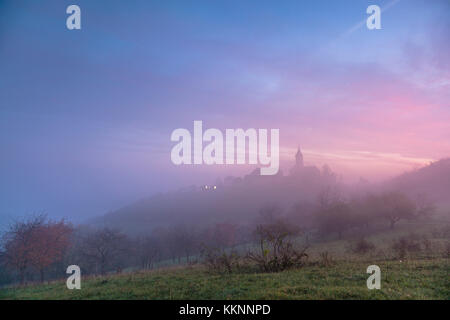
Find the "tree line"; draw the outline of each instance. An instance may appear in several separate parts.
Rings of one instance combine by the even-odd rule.
[[[165,228],[158,228],[149,234],[130,236],[123,233],[119,230],[107,227],[93,228],[84,225],[76,226],[64,220],[54,221],[43,215],[38,215],[12,223],[1,237],[0,256],[0,283],[17,282],[22,284],[28,281],[42,281],[65,277],[65,271],[68,265],[76,264],[82,268],[83,274],[102,275],[112,272],[120,273],[124,270],[152,269],[164,265],[171,264],[194,263],[203,259],[213,264],[222,259],[227,258],[226,263],[231,262],[233,249],[240,245],[252,243],[256,249],[246,255],[253,261],[260,264],[264,270],[276,270],[292,265],[299,265],[302,259],[307,255],[305,249],[297,250],[293,245],[292,239],[305,232],[315,237],[334,236],[341,238],[352,230],[364,232],[375,226],[385,225],[386,228],[394,228],[398,221],[423,218],[431,215],[435,209],[434,204],[426,197],[422,196],[412,199],[403,193],[395,191],[372,194],[345,199],[336,187],[326,187],[318,196],[314,205],[298,204],[289,210],[284,210],[276,204],[266,205],[261,208],[259,216],[254,224],[244,226],[231,223],[218,223],[200,230],[191,226],[181,225]]]

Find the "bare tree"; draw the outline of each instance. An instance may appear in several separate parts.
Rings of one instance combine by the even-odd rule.
[[[82,241],[82,255],[89,261],[93,263],[100,268],[100,274],[104,275],[108,269],[113,267],[118,268],[120,267],[120,258],[126,253],[128,240],[127,236],[116,229],[104,228],[89,233]]]
[[[218,223],[208,229],[205,236],[203,240],[207,242],[208,246],[212,246],[216,248],[223,248],[232,247],[236,245],[237,241],[237,225],[230,223]]]
[[[190,229],[184,225],[180,225],[175,228],[175,242],[179,249],[179,254],[183,254],[185,257],[187,262],[189,263],[190,256],[199,248],[197,239],[195,231],[192,228]]]
[[[161,258],[161,242],[155,237],[149,236],[144,237],[136,239],[136,248],[138,259],[140,264],[143,269],[153,269],[154,264],[157,260]]]
[[[412,200],[404,194],[400,192],[387,192],[380,195],[377,199],[376,207],[378,211],[378,215],[383,218],[389,221],[391,229],[393,229],[396,223],[402,219],[411,219],[415,218],[416,206]]]
[[[263,224],[274,223],[283,215],[283,209],[278,204],[274,203],[270,204],[267,204],[260,209],[259,212],[258,222]]]
[[[339,238],[341,240],[343,232],[349,228],[352,224],[352,208],[348,203],[340,201],[340,202],[329,203],[326,207],[320,206],[321,209],[318,210],[316,214],[316,220],[317,226],[319,230],[322,234],[337,233]]]
[[[416,216],[425,218],[431,216],[437,210],[436,206],[430,198],[425,194],[422,193],[417,195],[415,199],[416,211]]]
[[[343,198],[342,193],[340,189],[337,185],[327,185],[320,191],[317,197],[318,205],[320,210],[325,209],[335,204],[335,203],[342,202]]]

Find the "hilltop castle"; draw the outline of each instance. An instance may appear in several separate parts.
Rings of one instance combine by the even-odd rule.
[[[305,166],[304,164],[303,155],[301,151],[300,147],[298,147],[297,152],[295,156],[295,163],[294,167],[291,168],[290,173],[291,176],[307,176],[311,177],[320,175],[320,172],[318,168],[314,166]]]

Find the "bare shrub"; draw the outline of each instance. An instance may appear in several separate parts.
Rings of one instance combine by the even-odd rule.
[[[409,236],[404,236],[394,241],[391,246],[392,249],[396,254],[398,258],[402,259],[406,258],[408,254],[416,253],[421,251],[422,247],[420,242],[420,238],[419,238],[415,235],[407,235]]]
[[[334,263],[334,261],[331,255],[328,251],[324,251],[319,253],[320,261],[320,265],[327,267],[333,265]]]
[[[433,245],[432,241],[428,238],[429,237],[423,236],[421,240],[421,245],[423,249],[424,249],[427,254],[429,254],[433,253]]]
[[[450,258],[450,241],[449,241],[446,243],[446,247],[444,253],[444,257],[449,258]]]
[[[236,251],[231,249],[227,250],[222,248],[213,248],[204,246],[201,252],[201,255],[203,263],[210,272],[217,273],[231,273],[235,272],[239,269],[240,265],[241,257]]]
[[[295,248],[293,240],[299,235],[299,230],[296,228],[291,226],[286,222],[282,220],[278,220],[271,223],[258,225],[254,233],[258,244],[258,249],[251,251],[247,254],[247,258],[258,266],[261,271],[266,272],[278,272],[287,269],[297,267],[301,267],[308,256],[306,253],[307,246],[300,249]]]
[[[350,251],[356,254],[360,254],[362,255],[367,253],[370,251],[374,251],[376,247],[375,246],[372,242],[367,241],[365,238],[361,238],[350,245]]]

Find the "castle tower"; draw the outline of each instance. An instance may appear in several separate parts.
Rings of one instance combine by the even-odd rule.
[[[304,167],[303,158],[302,152],[301,151],[299,146],[298,149],[298,150],[295,157],[296,161],[296,168],[302,168]]]

